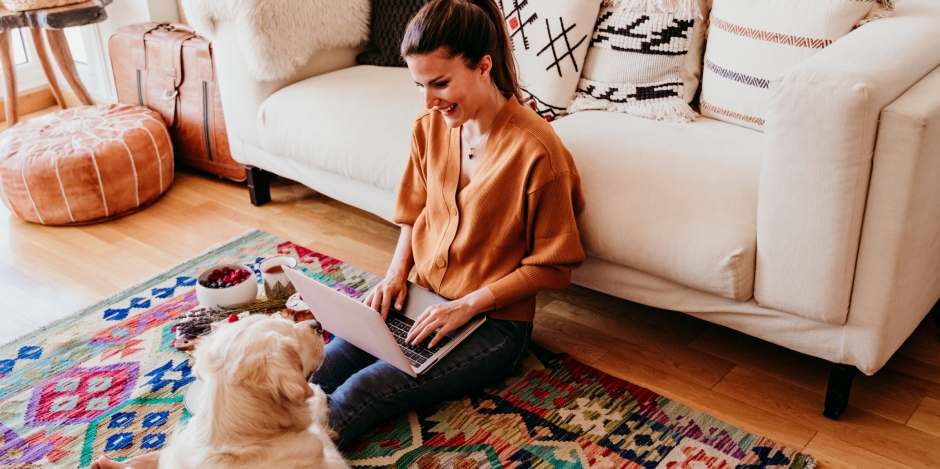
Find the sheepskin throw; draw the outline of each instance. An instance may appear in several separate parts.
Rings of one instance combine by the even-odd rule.
[[[703,87],[701,98],[702,115],[757,130],[763,130],[766,104],[770,83],[778,79],[787,71],[851,31],[857,24],[886,16],[892,5],[888,0],[714,0],[704,64]]]
[[[275,80],[289,77],[317,51],[340,47],[352,47],[364,44],[369,38],[370,0],[182,0],[182,5],[188,21],[198,33],[214,40],[216,21],[233,20],[238,31],[239,46],[245,58],[249,70],[258,80]]]
[[[500,0],[506,22],[507,29],[512,39],[513,52],[518,64],[519,79],[525,103],[549,121],[564,115],[574,93],[582,72],[584,59],[589,47],[590,36],[600,7],[600,0],[534,1],[524,0]]]
[[[575,98],[568,108],[569,113],[593,109],[621,112],[649,119],[684,123],[695,119],[698,115],[689,105],[696,93],[701,75],[701,61],[705,32],[702,11],[707,10],[706,0],[604,0],[596,24]]]

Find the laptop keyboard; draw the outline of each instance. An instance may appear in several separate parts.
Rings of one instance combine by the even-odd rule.
[[[395,311],[390,310],[387,322],[388,327],[395,338],[404,354],[414,368],[418,368],[453,339],[446,335],[434,348],[427,348],[428,343],[436,336],[436,331],[431,334],[418,345],[414,346],[406,342],[408,333],[415,321]]]

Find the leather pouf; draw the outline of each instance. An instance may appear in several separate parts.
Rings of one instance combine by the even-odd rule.
[[[114,104],[81,107],[63,110],[21,123],[0,134],[0,199],[18,217],[28,221],[48,225],[86,224],[104,221],[134,212],[156,201],[169,187],[174,177],[173,149],[169,134],[160,115],[144,107],[132,105]]]

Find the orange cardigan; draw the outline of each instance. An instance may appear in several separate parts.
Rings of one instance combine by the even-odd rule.
[[[485,286],[495,297],[497,309],[488,313],[490,318],[529,321],[534,318],[536,293],[544,288],[560,289],[570,284],[570,271],[580,266],[585,257],[575,220],[584,205],[579,176],[571,156],[550,125],[535,113],[519,104],[516,99],[509,99],[499,112],[472,180],[458,195],[457,190],[460,173],[460,129],[449,129],[439,112],[426,110],[417,120],[414,128],[410,159],[400,186],[394,219],[396,223],[413,225],[412,239],[417,283],[448,298],[457,299]]]

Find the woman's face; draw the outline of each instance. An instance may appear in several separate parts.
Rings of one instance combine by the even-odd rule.
[[[429,54],[405,57],[409,69],[424,99],[427,108],[441,113],[449,127],[455,128],[477,117],[482,106],[489,103],[494,84],[490,77],[492,59],[487,54],[476,68],[469,69],[461,56],[449,57],[443,51],[439,50]]]

